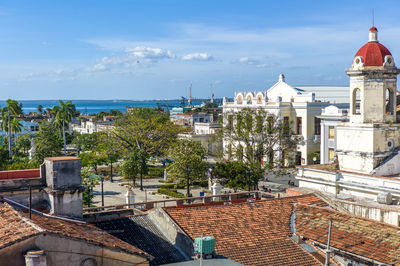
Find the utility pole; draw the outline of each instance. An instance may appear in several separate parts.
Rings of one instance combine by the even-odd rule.
[[[29,219],[31,219],[32,213],[32,189],[30,185],[29,186]]]
[[[9,159],[11,162],[12,158],[12,152],[11,137],[11,132],[10,117],[10,111],[8,108],[8,141],[9,155]]]
[[[330,255],[331,251],[330,248],[331,232],[332,224],[332,220],[329,220],[328,238],[327,247],[325,253],[326,251],[326,255],[325,266],[329,266],[330,265],[329,260],[330,262]]]
[[[189,97],[188,102],[189,108],[192,104],[192,83],[190,86]]]

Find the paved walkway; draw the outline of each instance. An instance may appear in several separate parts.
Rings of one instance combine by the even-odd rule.
[[[126,186],[127,182],[121,177],[114,177],[114,182],[104,181],[104,205],[111,205],[124,204],[126,203],[125,194],[127,190]],[[164,200],[168,198],[168,196],[156,194],[157,190],[163,183],[159,182],[159,178],[154,178],[150,179],[143,179],[144,192],[140,190],[139,185],[140,180],[136,181],[137,188],[132,189],[136,195],[135,202],[142,202],[149,201]],[[297,182],[292,175],[288,175],[276,177],[272,175],[267,177],[267,181],[260,181],[259,186],[260,190],[264,186],[268,188],[271,188],[273,193],[278,193],[282,194],[286,188],[290,187],[288,181],[294,182],[297,186]],[[101,206],[101,184],[94,186],[94,198],[92,204],[97,206]],[[205,188],[194,188],[190,190],[194,197],[198,197]],[[228,188],[224,188],[221,193],[225,193],[233,192],[233,190]],[[186,195],[186,189],[179,189],[178,191]]]

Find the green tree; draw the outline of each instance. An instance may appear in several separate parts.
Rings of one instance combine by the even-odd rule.
[[[105,132],[95,132],[97,133],[79,135],[74,142],[79,143],[82,151],[79,156],[82,160],[82,166],[87,167],[92,167],[95,171],[98,175],[98,166],[103,164],[107,162],[107,157],[104,151],[104,141],[103,143]]]
[[[61,126],[63,139],[63,144],[64,154],[66,154],[66,145],[65,126],[75,117],[76,113],[75,105],[71,103],[73,102],[71,101],[67,101],[65,102],[61,100],[59,100],[60,107],[56,111],[55,120],[57,125]]]
[[[14,135],[15,145],[17,145],[17,133],[21,132],[22,128],[22,124],[21,123],[18,119],[14,117],[10,122],[10,126],[11,134]]]
[[[7,102],[6,106],[1,110],[2,122],[2,127],[7,133],[8,141],[9,157],[11,161],[12,159],[12,155],[11,134],[11,116],[16,117],[22,113],[22,103],[18,103],[16,100],[8,99]]]
[[[186,179],[187,192],[187,196],[191,195],[190,194],[190,185],[195,181],[199,181],[201,182],[205,180],[208,165],[205,161],[205,156],[206,152],[199,142],[187,139],[183,139],[177,141],[175,145],[171,148],[169,154],[173,161],[168,167],[169,174],[172,178],[179,179],[184,182]]]
[[[54,124],[46,122],[47,121],[42,121],[40,125],[40,130],[36,136],[35,141],[36,146],[32,160],[34,163],[41,164],[44,160],[44,158],[48,157],[52,157],[61,155],[61,151],[62,145],[58,136],[58,131]]]
[[[145,168],[141,164],[141,157],[140,153],[137,149],[133,149],[124,159],[121,166],[121,171],[124,178],[128,179],[132,179],[133,183],[134,187],[136,183],[136,177],[139,172]]]
[[[37,110],[39,114],[42,114],[43,112],[43,106],[42,105],[38,105]]]
[[[226,162],[217,162],[214,166],[213,172],[213,176],[223,185],[230,188],[234,189],[236,191],[241,188],[247,188],[247,189],[256,187],[261,173],[251,173],[245,164],[241,161],[228,161]]]
[[[125,155],[136,149],[140,151],[141,159],[141,165],[144,166],[148,157],[151,156],[159,156],[165,154],[176,139],[179,131],[178,127],[170,122],[168,115],[165,114],[153,109],[145,108],[132,108],[129,112],[121,116],[116,120],[114,130],[110,131],[110,136],[115,139],[116,142]],[[143,171],[142,169],[140,179],[140,187],[143,191]]]
[[[279,151],[280,153],[293,151],[298,143],[298,139],[294,137],[287,122],[283,123],[279,117],[273,114],[269,113],[262,109],[252,109],[246,108],[238,112],[229,112],[225,113],[224,121],[224,125],[220,133],[220,135],[228,145],[226,145],[230,148],[228,156],[229,157],[244,161],[249,169],[253,172],[257,172],[260,170],[267,170],[277,166],[281,165],[282,161],[275,160],[275,156]],[[265,157],[267,162],[264,162]]]
[[[25,155],[27,155],[29,150],[31,147],[31,136],[28,134],[24,134],[17,137],[17,145],[16,149],[21,152]]]

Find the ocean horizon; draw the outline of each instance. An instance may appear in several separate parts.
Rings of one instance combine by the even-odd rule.
[[[181,106],[181,99],[158,100],[160,99],[148,100],[124,100],[114,99],[112,100],[71,100],[73,104],[75,104],[76,108],[80,113],[85,115],[92,114],[96,114],[103,111],[108,112],[111,110],[118,110],[124,113],[126,112],[127,107],[134,107],[155,108],[160,107],[167,110],[167,104],[169,108]],[[47,108],[51,108],[56,105],[59,105],[59,100],[19,100],[18,102],[22,103],[24,113],[37,112],[37,107],[42,104],[44,111]],[[192,99],[192,105],[200,105],[206,103],[210,101],[210,99]],[[4,107],[6,104],[6,100],[0,100],[0,107]],[[217,104],[221,104],[223,99],[218,98],[214,100]],[[185,100],[185,104],[187,104],[187,100]]]

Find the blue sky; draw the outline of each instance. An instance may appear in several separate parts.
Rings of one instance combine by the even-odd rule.
[[[381,43],[386,45],[400,65],[400,40],[400,6],[397,1],[265,1],[153,0],[116,0],[16,1],[0,1],[0,77],[1,99],[166,99],[178,98],[188,94],[188,88],[192,83],[194,97],[209,97],[211,83],[217,97],[233,97],[234,91],[247,90],[265,90],[277,81],[279,73],[284,73],[288,82],[294,85],[348,85],[348,78],[343,70],[350,66],[354,54],[368,40],[368,30],[371,25],[371,14],[373,9]]]

